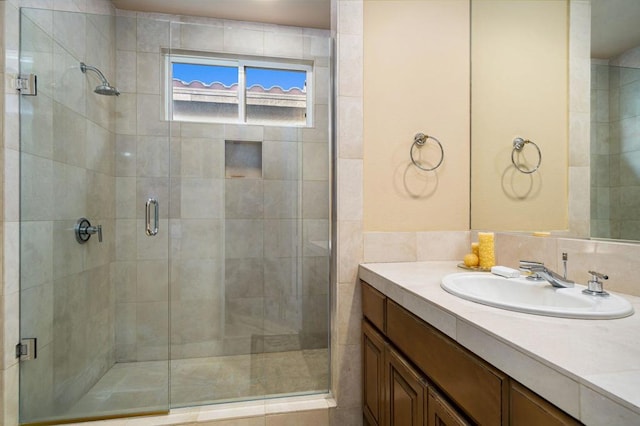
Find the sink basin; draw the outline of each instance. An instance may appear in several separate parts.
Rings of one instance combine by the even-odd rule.
[[[581,291],[587,287],[577,284],[572,288],[555,288],[545,281],[531,281],[523,277],[517,278],[508,278],[486,273],[471,272],[450,274],[444,277],[441,286],[446,291],[467,300],[495,307],[514,311],[547,316],[582,319],[611,319],[625,317],[633,314],[634,310],[629,301],[617,295],[611,294],[606,297],[585,295]]]

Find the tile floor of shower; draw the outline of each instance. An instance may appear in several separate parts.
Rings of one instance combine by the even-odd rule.
[[[161,411],[166,408],[168,382],[172,408],[254,399],[284,395],[288,396],[326,392],[328,388],[328,348],[282,352],[172,360],[170,378],[167,361],[156,361],[116,363],[63,417],[80,417],[103,416],[132,413],[138,411]]]

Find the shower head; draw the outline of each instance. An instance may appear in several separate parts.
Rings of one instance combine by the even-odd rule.
[[[81,61],[80,66],[81,71],[84,73],[88,70],[95,72],[101,80],[101,84],[97,86],[94,90],[95,93],[103,95],[112,96],[117,96],[121,93],[114,86],[110,85],[103,73],[95,67],[86,64]]]

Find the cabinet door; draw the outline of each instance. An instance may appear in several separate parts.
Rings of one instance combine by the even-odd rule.
[[[363,375],[363,408],[364,424],[374,426],[382,425],[383,418],[384,396],[384,363],[385,343],[383,337],[364,319],[362,323],[363,336],[362,341]]]
[[[538,395],[513,380],[510,387],[510,424],[516,426],[535,426],[539,425],[552,426],[557,426],[580,425],[581,423],[568,415]]]
[[[429,388],[428,393],[428,403],[427,401],[428,413],[427,426],[466,426],[471,424],[465,420],[463,416],[440,395],[432,388]]]
[[[385,377],[386,379],[386,396],[387,400],[386,413],[386,424],[390,426],[423,426],[425,415],[425,397],[427,389],[424,381],[418,373],[402,359],[398,353],[388,345],[386,353],[387,357]]]

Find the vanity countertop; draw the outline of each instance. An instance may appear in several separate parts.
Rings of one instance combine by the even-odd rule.
[[[359,277],[408,310],[432,325],[488,362],[531,389],[587,425],[640,425],[640,297],[623,295],[634,305],[635,314],[629,317],[611,320],[585,320],[548,317],[515,312],[491,307],[465,300],[448,293],[439,286],[443,277],[449,273],[466,272],[456,266],[458,262],[440,261],[435,262],[378,263],[362,264],[359,269]]]

